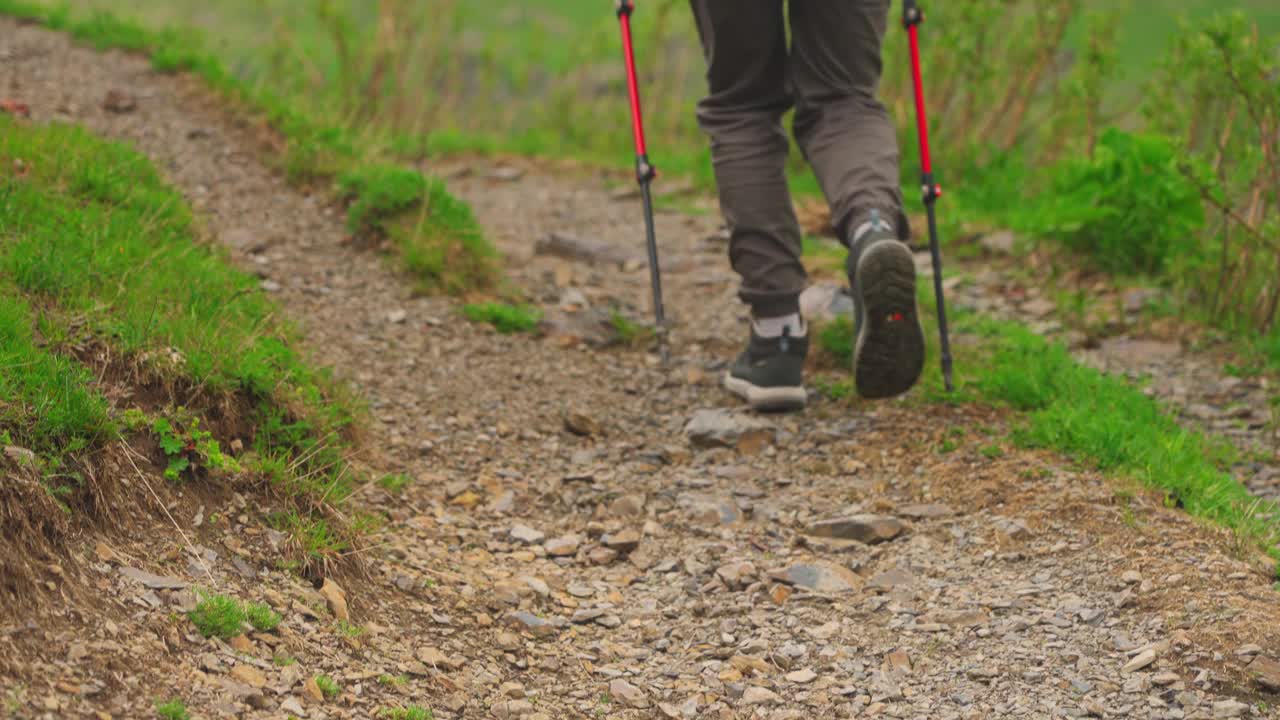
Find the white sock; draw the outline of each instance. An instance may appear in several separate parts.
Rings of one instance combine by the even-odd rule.
[[[872,210],[868,220],[858,227],[853,236],[853,244],[855,244],[867,233],[874,229],[881,229],[892,232],[892,225],[887,222],[880,217],[878,210]]]
[[[785,329],[790,328],[790,337],[797,338],[804,337],[807,333],[807,327],[802,318],[797,312],[784,316],[769,318],[759,318],[753,320],[753,325],[757,335],[764,338],[774,338],[781,337]]]

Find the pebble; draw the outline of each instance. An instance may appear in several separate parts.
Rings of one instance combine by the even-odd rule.
[[[1156,651],[1149,649],[1138,654],[1122,667],[1121,672],[1126,674],[1136,672],[1149,666],[1156,660]]]
[[[801,684],[806,684],[810,683],[817,678],[817,674],[810,669],[802,669],[787,674],[785,678],[790,682]]]
[[[337,583],[330,578],[325,578],[319,592],[324,599],[331,614],[338,620],[349,621],[350,617],[345,592]]]
[[[1280,693],[1280,662],[1263,655],[1258,655],[1247,665],[1247,670],[1256,683],[1261,689],[1273,693]]]
[[[694,446],[703,448],[753,446],[774,441],[775,428],[769,423],[745,414],[735,413],[721,409],[697,410],[686,426],[684,432]]]
[[[622,554],[629,554],[638,548],[641,541],[641,536],[637,531],[628,529],[619,532],[604,535],[601,539],[602,544],[607,547]]]
[[[822,593],[840,593],[851,592],[862,585],[861,579],[854,573],[846,568],[824,561],[816,561],[809,563],[799,563],[778,571],[771,572],[770,576],[774,579],[787,584]]]
[[[544,546],[549,556],[556,557],[567,557],[575,555],[579,548],[582,539],[576,535],[567,535],[546,541]]]
[[[511,614],[512,621],[519,627],[528,631],[536,637],[541,638],[546,638],[555,635],[558,630],[556,626],[550,622],[528,612],[522,611],[518,611]]]

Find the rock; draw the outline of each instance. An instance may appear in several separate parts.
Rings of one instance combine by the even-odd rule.
[[[518,524],[512,527],[508,535],[514,540],[527,545],[537,545],[542,543],[545,537],[544,533],[527,526]]]
[[[1025,303],[1021,307],[1022,311],[1035,318],[1043,318],[1053,313],[1057,306],[1050,300],[1043,298],[1036,298]]]
[[[539,325],[540,332],[562,346],[572,346],[583,344],[595,348],[602,348],[617,344],[620,340],[617,326],[612,315],[598,308],[592,308],[570,313],[556,307],[546,313]]]
[[[683,496],[678,502],[687,512],[691,521],[699,525],[708,526],[737,524],[743,520],[743,514],[737,503],[733,500],[728,498],[716,498]]]
[[[250,665],[241,664],[235,666],[229,673],[230,677],[248,686],[259,689],[263,688],[267,685],[267,680],[264,674],[256,668]]]
[[[184,589],[188,587],[188,583],[173,577],[155,575],[132,567],[119,567],[120,574],[152,590],[169,590]]]
[[[550,595],[550,589],[546,582],[539,578],[530,576],[524,576],[519,579],[540,596],[546,597]]]
[[[903,506],[897,509],[897,514],[911,519],[934,519],[953,516],[955,514],[954,510],[945,504],[933,503],[926,504],[915,504]]]
[[[310,701],[316,703],[322,703],[326,700],[323,692],[318,685],[314,677],[311,677],[306,680],[303,686],[304,697]]]
[[[739,561],[723,565],[716,570],[716,576],[723,581],[730,590],[743,590],[754,581],[758,572],[755,565],[749,561]]]
[[[536,637],[541,638],[546,638],[555,635],[558,631],[557,627],[550,622],[528,612],[519,611],[511,614],[510,617],[513,623],[518,627],[529,632]]]
[[[567,535],[546,541],[545,546],[548,555],[555,557],[566,557],[575,555],[580,547],[581,539],[578,535]]]
[[[981,246],[987,251],[992,254],[999,255],[1010,255],[1014,252],[1016,241],[1016,237],[1014,233],[1010,231],[1000,231],[998,232],[984,236],[980,241]]]
[[[630,259],[630,255],[624,251],[613,246],[584,240],[566,234],[553,232],[536,242],[534,250],[536,255],[557,257],[566,260],[594,265],[599,263],[620,264]]]
[[[817,678],[817,674],[813,671],[809,669],[802,669],[787,674],[784,678],[790,682],[801,684],[808,684]]]
[[[594,597],[596,593],[595,589],[588,585],[581,583],[570,583],[566,589],[569,595],[582,599]]]
[[[20,465],[31,467],[35,466],[37,457],[36,453],[28,449],[12,445],[4,447],[4,454],[11,460]]]
[[[821,521],[810,525],[806,532],[810,536],[848,540],[853,540],[869,544],[873,544],[894,539],[905,530],[905,524],[893,517],[870,514],[862,514],[849,517]]]
[[[499,689],[499,693],[504,696],[513,699],[522,699],[526,697],[526,692],[524,686],[517,682],[504,682]]]
[[[295,697],[288,697],[280,704],[280,710],[289,715],[301,718],[305,718],[306,714],[301,702]]]
[[[600,540],[603,545],[624,555],[632,552],[638,548],[641,540],[640,534],[634,530],[629,529],[618,532],[604,535]]]
[[[534,712],[535,708],[532,703],[527,700],[502,700],[491,705],[490,710],[493,717],[499,720],[516,720],[530,715]]]
[[[599,565],[607,565],[612,563],[617,559],[618,555],[617,551],[601,546],[597,546],[588,553],[587,558],[592,564]]]
[[[558,304],[560,309],[566,312],[577,312],[589,308],[590,304],[586,296],[580,289],[573,287],[567,287],[561,294]]]
[[[459,669],[465,665],[464,661],[454,658],[450,658],[437,648],[433,647],[426,647],[419,649],[416,655],[417,659],[426,665],[435,669],[442,669],[455,670]]]
[[[1239,657],[1252,657],[1260,654],[1263,652],[1263,648],[1259,645],[1255,644],[1247,644],[1237,649],[1234,653]]]
[[[1257,655],[1249,664],[1246,669],[1259,687],[1264,690],[1273,693],[1280,693],[1280,663],[1263,655]]]
[[[872,577],[867,583],[868,588],[880,590],[889,591],[910,585],[915,582],[914,576],[908,571],[899,568],[896,568],[880,573]]]
[[[1140,573],[1131,570],[1123,573],[1120,578],[1121,582],[1127,585],[1135,585],[1141,583],[1142,577]]]
[[[780,701],[779,696],[769,689],[757,686],[752,686],[745,689],[740,702],[745,705],[763,705],[772,704]]]
[[[232,649],[242,653],[250,653],[253,649],[253,643],[245,635],[241,634],[231,638],[228,643]]]
[[[109,112],[119,114],[123,114],[133,112],[137,107],[137,101],[134,96],[123,91],[115,89],[112,89],[107,92],[103,102],[103,109]]]
[[[1026,540],[1033,536],[1032,532],[1025,524],[1018,520],[1004,517],[994,517],[991,524],[997,532],[1011,540]]]
[[[1151,679],[1152,684],[1161,687],[1166,687],[1176,683],[1180,680],[1180,676],[1177,673],[1166,671],[1155,674]]]
[[[324,599],[331,614],[339,620],[346,621],[350,620],[345,591],[335,582],[329,578],[325,578],[319,592]]]
[[[402,309],[397,309],[388,312],[387,317],[388,322],[395,324],[401,324],[405,322],[407,318],[407,312]]]
[[[1121,672],[1126,674],[1136,672],[1149,666],[1156,660],[1156,651],[1149,649],[1138,654],[1122,667]]]
[[[889,668],[900,674],[910,674],[912,671],[912,666],[909,655],[904,651],[900,649],[887,654],[885,660]]]
[[[599,609],[578,609],[570,618],[570,622],[574,624],[585,624],[594,622],[604,615],[604,611]]]
[[[580,410],[571,408],[564,414],[564,423],[565,429],[574,434],[583,437],[589,437],[603,434],[603,427],[595,418]]]
[[[1233,699],[1216,702],[1212,704],[1212,717],[1216,720],[1244,717],[1250,712],[1250,706]]]
[[[687,424],[684,431],[690,442],[696,447],[706,448],[721,447],[735,448],[744,447],[753,447],[773,442],[775,438],[775,429],[771,424],[757,418],[721,409],[698,410]]]
[[[769,575],[777,581],[822,593],[835,593],[850,592],[861,586],[862,581],[856,574],[844,567],[826,561],[817,561],[808,563],[798,563],[782,570],[772,571]]]
[[[623,517],[636,517],[644,515],[645,501],[645,496],[637,494],[630,494],[620,496],[610,505],[609,510],[612,515]]]
[[[609,686],[609,693],[611,697],[633,708],[643,709],[648,707],[650,702],[646,694],[640,689],[623,679],[614,679]]]

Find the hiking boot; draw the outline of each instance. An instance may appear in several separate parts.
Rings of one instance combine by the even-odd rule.
[[[802,384],[803,368],[807,354],[809,342],[807,336],[798,338],[791,337],[790,328],[784,328],[781,337],[767,338],[759,336],[753,326],[748,347],[738,357],[725,376],[724,385],[727,390],[747,401],[752,409],[764,412],[783,412],[804,409],[808,396]]]
[[[847,269],[854,302],[855,344],[853,360],[856,387],[862,398],[881,399],[900,395],[912,388],[922,374],[925,356],[925,338],[919,318],[916,294],[916,269],[912,254],[888,225],[873,213],[871,221],[852,242],[847,262]]]

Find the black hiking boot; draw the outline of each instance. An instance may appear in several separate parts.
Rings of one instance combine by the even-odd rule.
[[[912,254],[890,227],[873,214],[871,227],[852,243],[847,262],[847,269],[854,302],[855,344],[853,359],[856,387],[862,398],[881,399],[898,396],[912,388],[921,376],[925,358],[925,338],[919,318],[916,294],[916,269]]]
[[[802,410],[806,405],[807,395],[802,382],[803,369],[809,345],[808,337],[794,338],[790,336],[790,328],[785,328],[780,338],[760,338],[753,326],[748,347],[738,357],[725,376],[724,383],[726,389],[747,401],[752,409],[763,412],[782,412]]]

